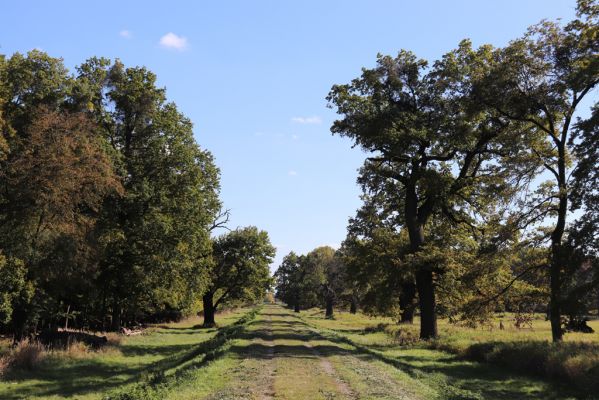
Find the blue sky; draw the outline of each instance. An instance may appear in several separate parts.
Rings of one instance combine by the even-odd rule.
[[[346,82],[359,75],[361,67],[374,65],[377,53],[394,54],[401,48],[414,51],[418,56],[432,61],[453,48],[464,38],[471,38],[475,45],[489,43],[500,46],[523,33],[528,26],[545,18],[571,20],[574,15],[575,0],[348,1],[335,0],[305,1],[180,1],[161,2],[115,1],[8,1],[3,4],[0,28],[0,53],[8,55],[37,48],[64,59],[69,69],[94,55],[121,59],[127,66],[144,65],[158,75],[159,84],[166,87],[168,97],[194,122],[197,141],[213,153],[222,174],[222,200],[232,211],[231,226],[255,225],[268,231],[278,251],[273,269],[290,250],[303,253],[319,245],[338,245],[345,237],[347,220],[359,206],[360,191],[354,180],[365,155],[346,140],[331,136],[329,128],[336,115],[326,107],[325,97],[333,84]]]

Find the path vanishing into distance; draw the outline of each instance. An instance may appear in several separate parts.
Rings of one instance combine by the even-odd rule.
[[[225,400],[253,400],[406,399],[449,399],[453,400],[510,399],[576,399],[566,393],[562,387],[491,364],[468,361],[454,354],[430,348],[430,344],[424,343],[402,346],[376,325],[377,320],[361,314],[351,314],[339,311],[335,319],[325,319],[323,310],[311,309],[296,313],[280,305],[264,304],[259,306],[225,311],[217,315],[218,328],[205,328],[197,317],[175,323],[154,326],[145,334],[129,338],[112,350],[75,359],[58,360],[39,370],[15,376],[4,382],[0,379],[0,399],[14,400],[25,399],[134,400],[182,399]]]
[[[414,390],[373,360],[372,356],[358,352],[349,344],[331,340],[309,325],[291,311],[277,305],[268,305],[263,308],[241,336],[239,341],[230,348],[227,356],[239,360],[229,373],[223,388],[206,397],[210,399],[350,399],[367,398],[412,399],[421,397],[415,395]]]
[[[297,314],[279,305],[265,305],[223,352],[221,356],[198,370],[193,379],[179,382],[163,397],[177,399],[433,399],[560,399],[575,398],[562,395],[548,383],[516,375],[491,366],[460,360],[450,354],[434,350],[421,350],[402,349],[397,346],[387,349],[382,345],[363,346],[344,336],[342,330],[319,329],[311,323],[308,311]]]

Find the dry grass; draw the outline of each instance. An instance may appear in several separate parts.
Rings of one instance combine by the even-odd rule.
[[[119,346],[121,342],[121,337],[116,334],[111,334],[108,338],[108,343],[100,348],[96,349],[93,348],[83,342],[74,340],[69,342],[66,348],[62,349],[50,349],[38,341],[32,340],[23,340],[13,347],[4,352],[0,357],[0,377],[12,370],[25,370],[32,371],[38,368],[46,359],[57,360],[79,360],[94,357],[98,354],[111,355],[120,354]]]
[[[16,345],[8,354],[3,357],[4,372],[14,368],[32,370],[41,364],[47,356],[47,351],[43,345],[37,341],[23,340]]]

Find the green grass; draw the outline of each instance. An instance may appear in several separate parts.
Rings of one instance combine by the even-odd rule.
[[[410,342],[409,337],[417,327],[398,327],[391,319],[367,317],[361,314],[338,313],[333,320],[325,319],[321,310],[310,310],[297,314],[278,305],[267,305],[260,308],[238,310],[219,317],[220,329],[200,329],[198,319],[153,328],[148,335],[127,338],[113,350],[89,354],[81,358],[52,356],[35,371],[17,371],[0,381],[0,399],[30,398],[59,399],[63,398],[128,400],[165,399],[181,400],[196,399],[263,399],[292,400],[296,399],[337,400],[368,399],[372,400],[487,399],[554,399],[594,398],[592,391],[585,397],[571,385],[558,385],[531,375],[529,363],[546,353],[546,347],[527,347],[531,344],[544,343],[548,332],[541,332],[544,321],[538,320],[534,331],[512,332],[454,327],[441,320],[442,339],[431,342]],[[588,338],[584,343],[569,341],[559,352],[550,351],[556,365],[564,362],[573,370],[581,369],[567,353],[579,349],[592,351],[597,344]],[[521,359],[526,372],[511,365]],[[401,340],[407,345],[398,344],[397,331],[402,328]],[[470,357],[486,361],[482,363],[466,359],[467,352]]]
[[[28,398],[58,399],[72,397],[79,399],[99,399],[116,387],[135,383],[144,378],[159,373],[169,374],[193,360],[201,349],[201,344],[216,336],[217,329],[202,329],[200,318],[192,318],[180,323],[166,324],[150,328],[148,334],[123,338],[122,343],[107,351],[102,351],[80,358],[50,355],[39,367],[32,371],[22,370],[12,371],[0,379],[0,398],[5,400]],[[233,323],[249,310],[241,309],[229,313],[221,314],[217,317],[219,325],[225,327]]]
[[[554,388],[558,391],[565,389],[585,398],[594,398],[599,392],[599,334],[568,333],[564,344],[550,344],[551,334],[549,322],[539,315],[533,320],[532,329],[519,329],[509,325],[510,315],[501,316],[489,326],[476,329],[453,325],[444,320],[439,321],[440,338],[433,341],[418,341],[418,320],[412,325],[399,325],[389,318],[369,317],[362,314],[337,313],[334,320],[324,319],[322,310],[313,309],[303,313],[303,318],[312,325],[364,348],[401,367],[413,368],[416,373],[424,371],[445,376],[454,387],[472,389],[480,379],[472,377],[468,370],[476,368],[480,376],[486,376],[480,389],[487,394],[483,398],[489,398],[502,392],[501,385],[488,384],[497,380],[493,377],[507,373],[513,376],[509,380],[511,386],[520,388],[522,395],[537,398],[544,390],[543,385],[533,377],[542,377],[548,382],[554,382]],[[599,321],[592,321],[588,324],[599,332]],[[503,321],[505,330],[498,329],[500,317]],[[543,398],[551,398],[551,393],[546,393]],[[482,365],[471,361],[483,361]]]

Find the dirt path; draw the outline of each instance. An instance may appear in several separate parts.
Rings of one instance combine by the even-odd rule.
[[[311,348],[314,354],[320,361],[320,367],[327,375],[333,379],[339,392],[347,398],[350,399],[356,399],[357,397],[354,393],[350,386],[340,377],[332,363],[325,357],[321,354],[310,344],[306,345]]]
[[[266,319],[266,340],[263,341],[266,347],[265,373],[267,384],[262,387],[260,392],[257,397],[261,400],[269,400],[274,399],[275,392],[274,389],[274,381],[276,369],[276,361],[274,358],[274,345],[272,329],[272,320],[271,316],[267,316]]]
[[[350,346],[327,339],[314,328],[308,325],[292,312],[279,306],[271,305],[264,308],[236,345],[231,348],[230,352],[235,354],[236,360],[226,374],[229,378],[227,384],[206,398],[211,399],[245,399],[268,400],[278,399],[289,400],[300,399],[329,400],[334,399],[345,400],[368,399],[417,399],[395,379],[377,366]]]

